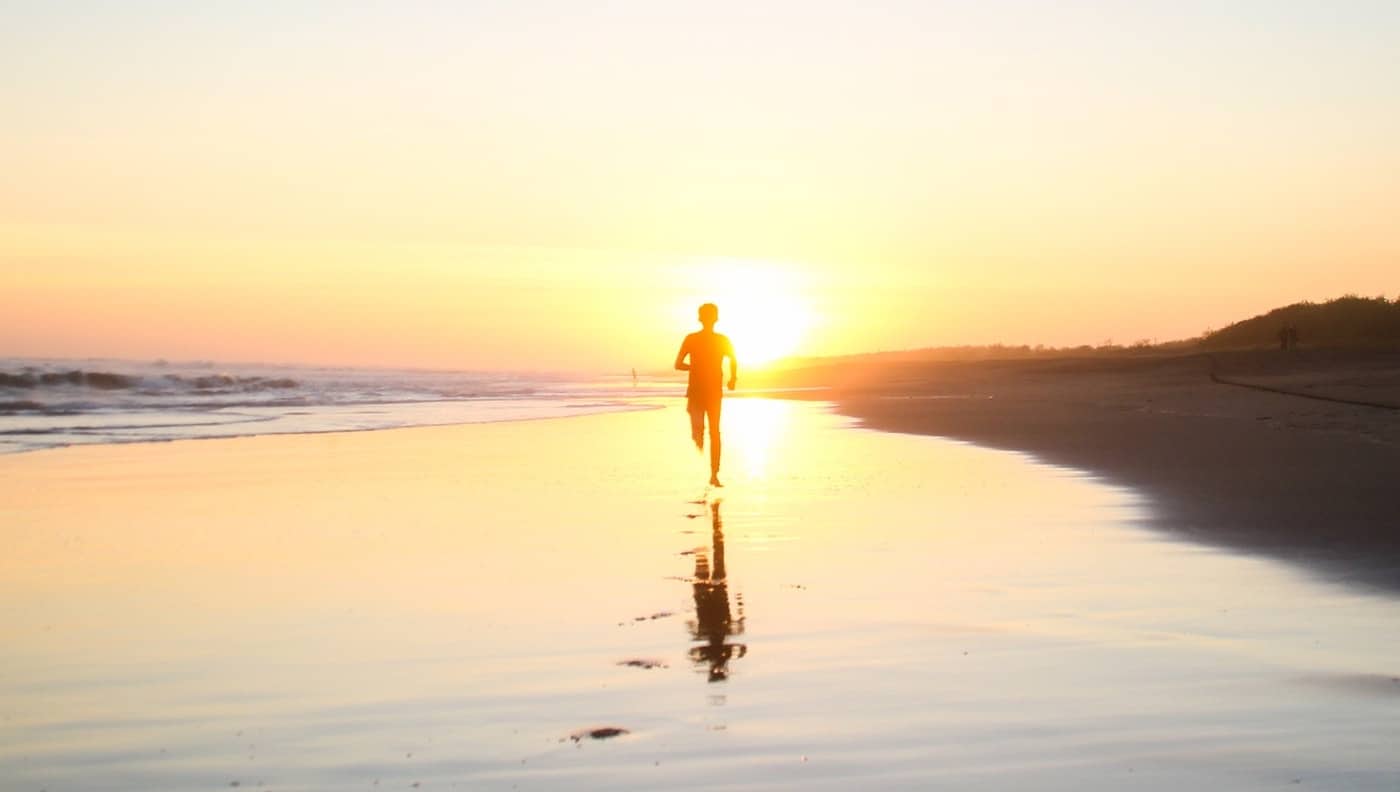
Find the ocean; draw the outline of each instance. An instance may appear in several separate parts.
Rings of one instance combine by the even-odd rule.
[[[566,374],[347,368],[194,362],[139,362],[103,359],[51,360],[0,358],[0,453],[15,453],[72,445],[168,441],[184,439],[350,431],[556,417],[641,408],[636,397],[680,395],[684,387],[675,379],[643,378],[635,383],[630,374],[592,377]]]

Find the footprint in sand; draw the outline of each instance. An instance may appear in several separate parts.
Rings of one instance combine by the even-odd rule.
[[[644,658],[635,658],[618,661],[617,665],[621,666],[648,669],[654,669],[659,668],[664,669],[669,667],[664,661],[656,659]]]
[[[648,615],[633,617],[630,623],[636,623],[673,617],[674,612],[661,611]],[[619,622],[617,626],[624,626],[629,622]]]
[[[628,734],[630,731],[622,727],[600,727],[581,730],[569,735],[567,739],[571,740],[576,743],[579,743],[586,739],[601,740],[608,739]],[[561,738],[560,742],[564,742]]]

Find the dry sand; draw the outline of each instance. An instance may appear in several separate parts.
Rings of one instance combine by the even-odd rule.
[[[1400,353],[1305,350],[1291,354],[1270,350],[1203,355],[846,366],[807,370],[790,379],[802,385],[831,384],[842,411],[880,430],[947,436],[994,447],[1027,451],[1046,461],[1087,470],[1140,491],[1155,501],[1154,527],[1212,545],[1260,552],[1299,563],[1328,577],[1396,590],[1400,581]]]

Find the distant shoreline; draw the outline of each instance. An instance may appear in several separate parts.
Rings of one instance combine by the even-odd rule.
[[[1151,528],[1213,546],[1270,556],[1296,564],[1331,580],[1400,594],[1400,522],[1395,515],[1400,465],[1400,353],[1324,350],[1290,354],[1271,351],[1214,353],[1218,383],[1204,355],[836,367],[803,371],[801,383],[828,382],[839,411],[876,430],[943,436],[1031,454],[1046,462],[1084,470],[1144,493],[1154,504]],[[899,398],[957,394],[983,398]]]

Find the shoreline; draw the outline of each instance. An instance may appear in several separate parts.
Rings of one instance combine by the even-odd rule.
[[[1075,469],[1142,494],[1152,505],[1148,528],[1191,542],[1283,560],[1332,581],[1400,593],[1400,524],[1393,524],[1396,473],[1400,471],[1400,405],[1400,364],[1400,355],[1316,352],[1305,356],[1278,356],[1269,352],[966,362],[830,365],[759,380],[760,389],[735,396],[830,402],[837,412],[877,431],[946,437],[989,448],[1027,454],[1047,464]],[[282,434],[330,435],[562,418],[659,408],[655,400],[621,400],[627,407],[562,415],[176,439],[244,439]],[[34,451],[176,442],[155,438],[121,443],[74,444],[6,453],[3,457],[29,457]]]
[[[1395,516],[1400,453],[1400,389],[1400,369],[1393,355],[1315,355],[1291,359],[1260,352],[1218,355],[1219,370],[1205,355],[1126,359],[1069,359],[849,367],[803,372],[812,381],[825,377],[839,412],[874,430],[946,437],[987,447],[1024,452],[1046,463],[1077,469],[1142,493],[1153,505],[1148,527],[1167,535],[1219,548],[1281,559],[1330,581],[1400,593],[1400,521]],[[1359,392],[1377,405],[1355,404]]]
[[[568,404],[558,408],[569,412],[538,414],[519,414],[506,417],[480,416],[376,426],[344,426],[308,427],[271,431],[162,437],[158,436],[95,440],[91,442],[63,442],[10,449],[0,448],[0,458],[19,456],[64,449],[175,443],[191,441],[225,440],[275,436],[350,434],[407,429],[553,420],[605,414],[646,411],[662,408],[655,400],[615,399],[600,402]],[[451,404],[478,404],[487,400],[442,400],[437,402],[417,402],[389,403],[417,408]],[[507,400],[492,400],[491,403],[500,403]],[[348,405],[334,405],[333,408],[343,408]],[[538,401],[527,399],[521,403]],[[0,433],[0,443],[5,439]],[[274,415],[269,421],[278,420]]]

